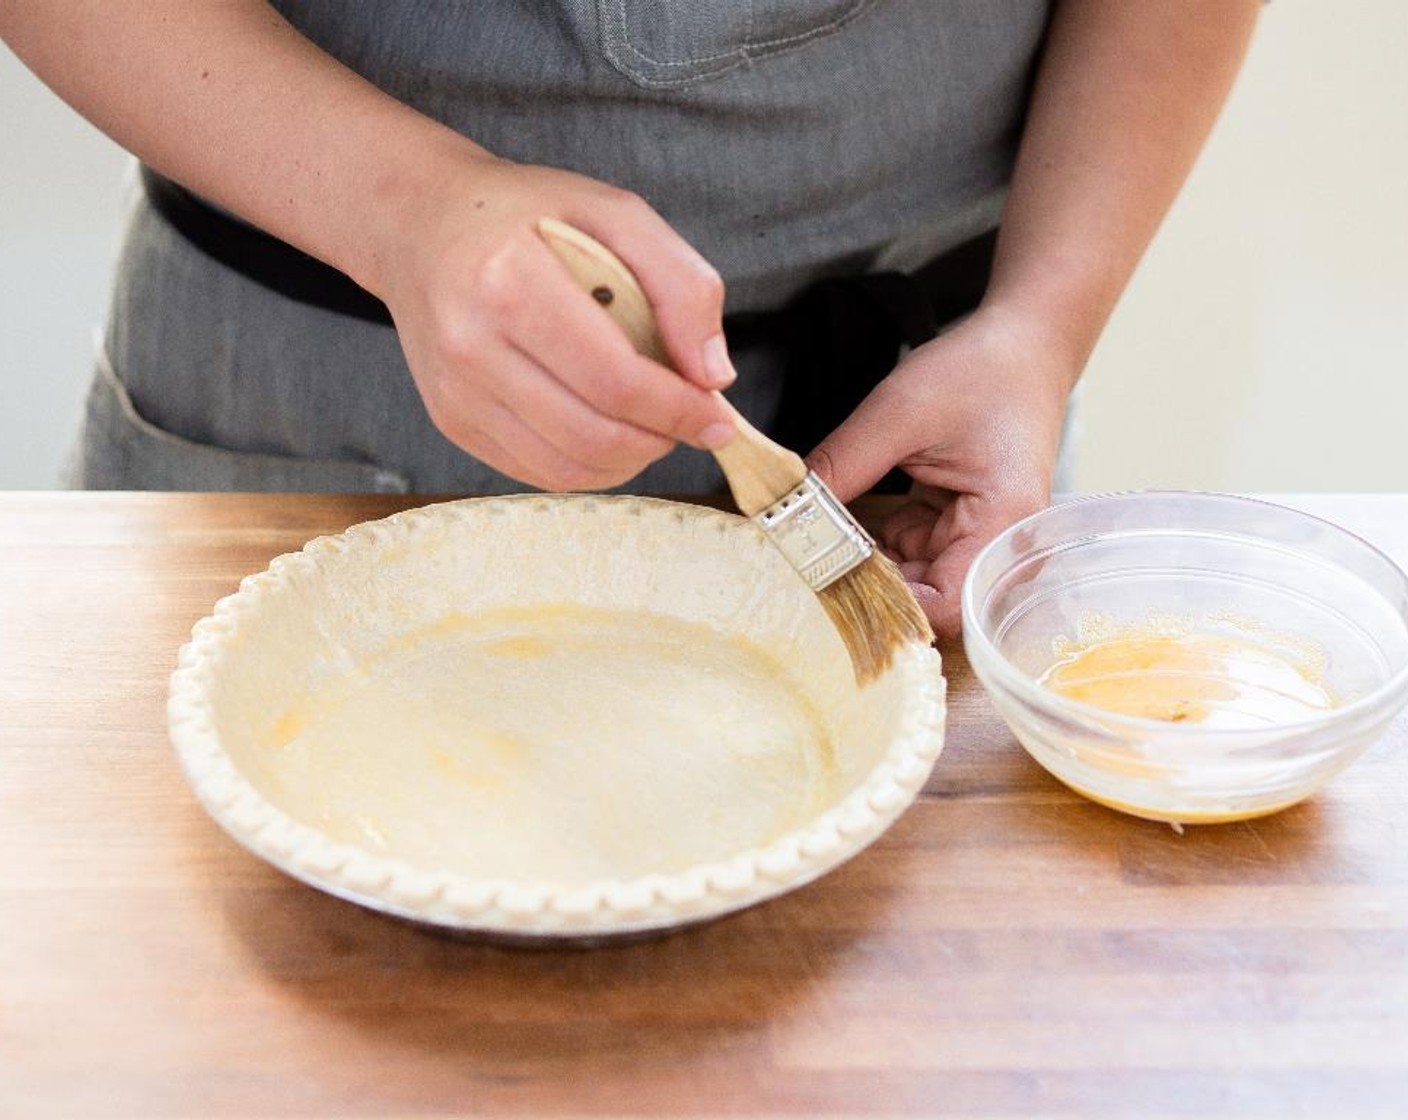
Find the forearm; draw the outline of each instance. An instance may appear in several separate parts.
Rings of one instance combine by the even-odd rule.
[[[1077,377],[1140,258],[1189,171],[1231,87],[1261,6],[1254,0],[1058,0],[1036,82],[1003,221],[993,275],[984,305],[1037,325],[1062,352],[1070,382]]]
[[[0,0],[0,33],[35,71],[78,110],[141,158],[199,193],[347,273],[387,303],[412,377],[432,422],[459,447],[521,481],[547,489],[608,489],[626,482],[682,439],[702,448],[720,447],[734,436],[731,415],[717,390],[733,380],[721,332],[722,282],[706,261],[641,199],[619,188],[568,171],[505,161],[385,94],[322,51],[258,0]],[[545,216],[572,224],[611,246],[635,270],[655,310],[674,370],[638,354],[592,298],[581,290],[536,233]]]
[[[433,189],[436,181],[486,153],[461,137],[388,96],[312,44],[261,0],[17,0],[0,6],[0,33],[27,65],[82,114],[134,154],[208,198],[374,287],[397,238],[391,227]]]

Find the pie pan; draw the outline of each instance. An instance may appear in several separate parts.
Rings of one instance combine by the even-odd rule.
[[[168,712],[171,738],[187,780],[205,809],[239,844],[315,888],[382,912],[465,935],[517,942],[601,941],[661,931],[714,918],[796,888],[840,864],[877,838],[916,797],[943,746],[945,684],[937,652],[918,643],[900,648],[889,671],[860,689],[842,643],[813,593],[751,523],[732,514],[664,501],[632,497],[522,495],[429,505],[316,540],[248,578],[195,627],[172,677]]]

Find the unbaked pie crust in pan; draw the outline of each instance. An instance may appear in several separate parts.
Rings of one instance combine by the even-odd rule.
[[[295,878],[374,909],[457,932],[511,940],[600,940],[687,925],[743,908],[806,883],[860,851],[890,825],[921,789],[943,745],[944,684],[937,652],[918,644],[901,649],[890,670],[863,690],[856,685],[845,650],[815,596],[749,521],[720,511],[645,498],[531,495],[443,502],[358,526],[276,559],[198,623],[171,679],[170,734],[189,782],[209,814],[241,844]]]

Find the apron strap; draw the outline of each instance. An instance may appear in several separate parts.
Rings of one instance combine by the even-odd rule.
[[[265,287],[301,303],[390,327],[392,318],[384,303],[337,269],[262,231],[212,206],[178,184],[142,164],[140,174],[144,190],[154,209],[195,247],[213,259]]]

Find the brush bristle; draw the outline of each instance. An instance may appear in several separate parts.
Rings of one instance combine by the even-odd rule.
[[[858,682],[863,685],[881,675],[890,665],[896,650],[912,641],[933,642],[934,634],[927,619],[895,564],[877,550],[866,560],[821,591],[818,596],[848,649]]]

